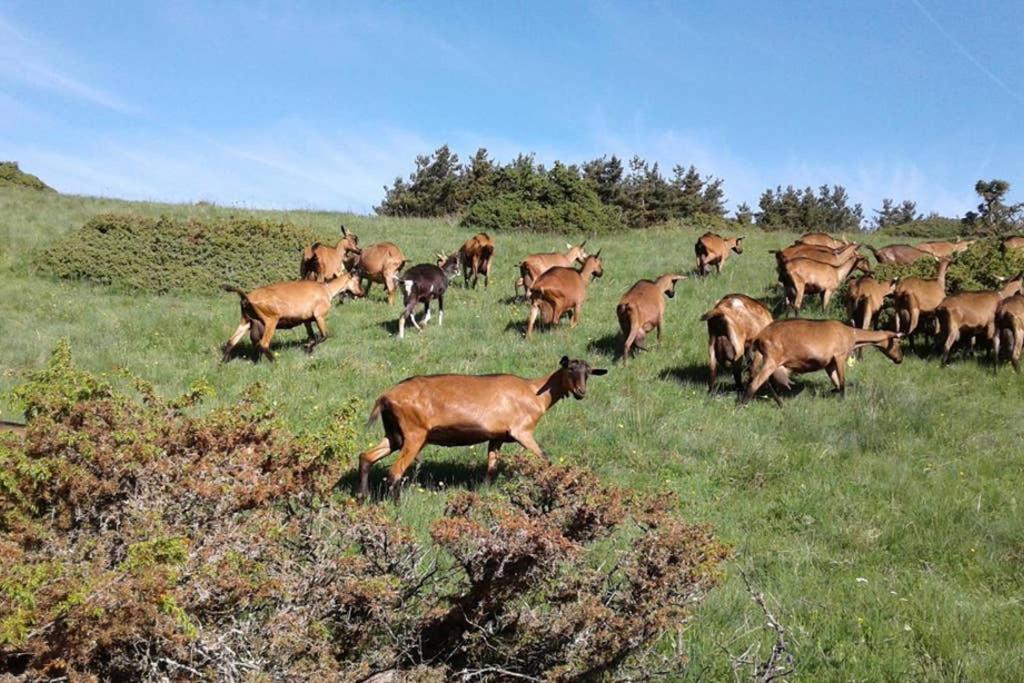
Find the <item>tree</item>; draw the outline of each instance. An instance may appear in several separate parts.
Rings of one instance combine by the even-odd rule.
[[[753,212],[747,203],[743,202],[736,207],[735,214],[735,221],[741,225],[750,225],[753,221]]]
[[[892,198],[884,198],[881,209],[873,210],[877,214],[875,218],[875,229],[883,229],[889,227],[902,225],[921,220],[922,216],[916,212],[916,203],[907,199],[897,206]]]
[[[977,234],[990,235],[1001,235],[1008,234],[1018,231],[1021,227],[1024,204],[1020,203],[1008,205],[1003,201],[1011,186],[1008,181],[997,179],[988,181],[978,180],[975,186],[975,191],[983,201],[977,207],[977,212],[968,211],[963,220],[964,224],[971,231]]]

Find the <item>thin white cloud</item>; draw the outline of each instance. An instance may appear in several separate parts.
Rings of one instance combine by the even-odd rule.
[[[125,114],[138,114],[139,109],[125,100],[103,89],[88,83],[59,66],[60,62],[70,61],[62,58],[54,48],[0,14],[0,43],[3,47],[3,53],[0,57],[0,79],[23,84],[32,88],[51,92]]]

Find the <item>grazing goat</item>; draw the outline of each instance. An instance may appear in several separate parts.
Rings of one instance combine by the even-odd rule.
[[[835,250],[829,248],[810,245],[804,245],[799,243],[778,251],[770,250],[776,257],[777,266],[781,268],[785,262],[797,258],[810,258],[834,266],[842,265],[852,255],[861,255],[857,252],[859,245],[851,243]]]
[[[453,447],[487,442],[487,481],[491,481],[496,472],[499,450],[504,443],[515,442],[539,457],[549,458],[535,440],[534,432],[540,419],[556,402],[569,395],[581,401],[585,396],[590,375],[604,375],[608,370],[590,367],[585,361],[562,357],[558,370],[538,379],[528,379],[506,374],[477,376],[453,374],[411,377],[398,384],[377,399],[370,415],[370,421],[382,419],[386,436],[378,445],[360,454],[360,498],[365,499],[369,492],[368,479],[373,463],[400,449],[399,457],[389,470],[390,491],[394,499],[398,500],[402,476],[426,444]]]
[[[996,324],[996,311],[1001,301],[1021,291],[1022,280],[1024,272],[1007,282],[1000,290],[968,292],[946,297],[936,310],[940,338],[944,338],[943,346],[942,365],[947,365],[950,351],[960,338],[969,335],[973,345],[978,336],[983,336],[991,345],[995,336]]]
[[[784,388],[790,388],[789,373],[799,374],[825,370],[838,392],[845,396],[845,371],[848,358],[855,350],[867,346],[876,346],[895,363],[900,364],[903,358],[900,342],[901,334],[894,332],[857,329],[834,320],[815,320],[795,319],[773,322],[764,328],[752,342],[752,365],[751,378],[740,402],[747,403],[764,383],[770,379]],[[782,402],[773,384],[768,382],[776,402],[781,408]]]
[[[472,277],[472,289],[476,287],[480,274],[484,275],[485,288],[489,286],[489,273],[495,246],[492,238],[486,233],[481,232],[465,241],[459,249],[445,259],[439,260],[437,266],[444,268],[448,267],[450,263],[456,264],[456,269],[461,271],[464,277],[466,287],[470,287],[470,281]]]
[[[358,243],[358,237],[353,233],[348,232],[342,224],[341,229],[342,236],[334,248],[317,242],[304,250],[300,267],[300,279],[312,279],[321,283],[339,276],[345,271],[345,259],[351,254],[357,256],[361,253]]]
[[[564,254],[558,252],[534,254],[527,257],[519,263],[520,278],[515,282],[515,296],[519,297],[519,289],[522,285],[524,298],[528,297],[530,289],[535,281],[548,270],[555,267],[570,267],[576,263],[582,264],[589,255],[584,249],[587,239],[576,247],[567,243],[567,250]]]
[[[405,267],[406,259],[398,246],[390,242],[379,242],[363,248],[361,254],[353,254],[346,261],[346,266],[350,272],[356,273],[361,280],[366,278],[365,292],[368,297],[372,283],[381,283],[386,287],[389,306],[394,303],[396,284],[396,275]]]
[[[795,258],[780,265],[779,280],[785,291],[787,307],[797,314],[802,306],[805,293],[822,293],[822,309],[827,308],[833,294],[846,279],[853,269],[859,269],[866,273],[871,273],[870,265],[866,259],[853,252],[842,265],[834,266],[809,258]]]
[[[998,364],[1001,338],[1006,335],[1011,355],[1011,361],[1016,372],[1020,372],[1020,358],[1024,341],[1024,294],[1018,293],[1001,301],[996,312],[996,332],[993,340],[996,369],[998,369]]]
[[[890,264],[909,265],[921,259],[925,259],[938,260],[938,258],[929,252],[907,245],[892,245],[877,249],[870,245],[866,245],[869,250],[873,253],[876,259],[879,264],[885,263]]]
[[[364,296],[357,276],[344,273],[324,283],[305,280],[281,282],[246,292],[239,288],[224,284],[223,289],[237,293],[241,299],[241,323],[225,345],[223,361],[228,361],[234,348],[248,331],[252,342],[259,350],[256,361],[264,354],[271,362],[275,356],[270,350],[270,343],[277,329],[289,329],[304,323],[308,336],[307,351],[312,352],[316,346],[327,339],[325,317],[331,308],[333,299],[344,292],[356,296]],[[315,336],[312,327],[314,321],[319,331],[319,339]]]
[[[757,336],[764,327],[773,322],[773,317],[769,309],[760,302],[743,294],[729,294],[718,301],[713,308],[701,316],[701,320],[706,321],[708,329],[709,377],[708,393],[714,393],[719,365],[731,367],[738,391],[742,391],[742,368],[749,342]]]
[[[812,232],[803,234],[796,242],[800,244],[819,246],[826,247],[835,250],[845,246],[850,243],[845,240],[836,239],[825,233],[817,232]]]
[[[1003,252],[1024,248],[1024,236],[1011,236],[1003,239],[1000,246]]]
[[[418,331],[422,326],[416,321],[414,311],[417,304],[424,304],[424,315],[421,322],[424,326],[430,319],[430,302],[435,299],[438,301],[439,316],[438,325],[443,325],[444,309],[444,296],[450,282],[458,273],[458,261],[448,261],[443,258],[439,259],[445,264],[444,268],[429,264],[421,264],[412,267],[396,277],[402,287],[404,295],[404,309],[399,319],[399,338],[404,338],[406,319],[410,320]]]
[[[884,299],[894,293],[896,282],[892,280],[879,281],[870,276],[863,276],[850,283],[846,296],[847,309],[851,325],[863,329],[872,329],[878,314],[884,304]]]
[[[695,251],[698,273],[702,276],[706,276],[710,271],[711,266],[716,267],[716,273],[720,274],[722,267],[729,257],[730,251],[740,255],[743,251],[742,244],[743,236],[739,237],[724,238],[712,232],[707,232],[699,238],[695,245]]]
[[[939,261],[936,278],[932,279],[913,277],[902,279],[897,282],[894,293],[895,330],[903,333],[914,345],[912,334],[918,329],[920,319],[924,316],[931,316],[946,297],[946,274],[951,260],[944,259]]]
[[[665,306],[664,297],[672,298],[675,294],[675,286],[678,281],[686,279],[685,275],[665,274],[653,281],[641,279],[622,296],[616,310],[618,319],[624,338],[622,354],[623,363],[625,364],[635,343],[636,349],[645,350],[644,344],[646,333],[653,329],[657,329],[657,337],[660,342]]]
[[[527,326],[526,338],[531,339],[535,323],[539,315],[543,324],[558,324],[562,316],[571,309],[573,312],[571,327],[575,328],[580,319],[581,309],[586,296],[587,286],[592,278],[600,278],[604,273],[599,251],[594,255],[588,256],[579,270],[567,267],[556,267],[548,269],[533,283],[529,290],[531,306]]]
[[[954,242],[948,241],[931,241],[918,244],[917,248],[930,254],[939,259],[950,259],[957,254],[967,251],[977,240],[958,240]]]

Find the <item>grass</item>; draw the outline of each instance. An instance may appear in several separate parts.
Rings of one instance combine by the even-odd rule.
[[[1024,668],[1024,515],[1021,510],[1022,377],[962,358],[943,371],[936,360],[909,355],[900,367],[871,350],[849,370],[847,399],[837,399],[823,374],[806,376],[781,411],[766,397],[740,409],[731,394],[706,397],[706,335],[698,316],[727,292],[761,295],[775,278],[771,249],[792,240],[792,235],[752,233],[719,277],[682,282],[667,306],[665,338],[624,368],[612,362],[618,334],[614,310],[618,298],[638,278],[691,270],[697,229],[652,230],[599,239],[606,275],[591,286],[580,326],[541,332],[531,344],[522,339],[525,306],[510,302],[516,262],[527,253],[561,248],[564,238],[499,234],[490,290],[451,290],[443,329],[433,324],[399,342],[391,332],[399,306],[388,307],[378,285],[369,299],[336,306],[327,322],[333,336],[310,357],[300,349],[301,328],[277,335],[278,363],[219,362],[218,349],[237,324],[238,304],[234,294],[152,296],[56,280],[28,265],[32,253],[99,213],[129,209],[148,215],[202,216],[247,213],[213,206],[173,206],[54,195],[0,187],[0,315],[5,342],[0,348],[0,391],[16,385],[23,370],[41,365],[59,338],[69,338],[80,366],[113,375],[123,368],[152,382],[165,395],[180,393],[201,376],[217,390],[211,405],[234,400],[251,382],[263,382],[282,415],[298,430],[315,426],[354,395],[367,408],[382,391],[409,375],[440,372],[511,372],[535,377],[553,369],[563,353],[613,368],[607,376],[593,378],[585,401],[558,404],[536,431],[539,442],[557,458],[588,465],[610,480],[644,489],[676,490],[690,519],[711,522],[734,549],[726,583],[714,592],[684,635],[689,664],[676,678],[730,678],[730,658],[757,644],[765,654],[769,642],[760,612],[746,592],[740,573],[766,594],[770,608],[789,634],[798,677],[807,680],[951,679],[1018,680]],[[366,244],[385,239],[397,242],[413,262],[429,261],[438,250],[456,248],[470,233],[448,223],[288,211],[287,219],[330,239],[341,219]],[[419,478],[404,497],[397,514],[422,529],[440,512],[439,486],[479,487],[485,453],[478,448],[427,450]],[[18,418],[7,396],[0,401],[0,419]],[[379,440],[379,425],[366,429],[366,446]]]

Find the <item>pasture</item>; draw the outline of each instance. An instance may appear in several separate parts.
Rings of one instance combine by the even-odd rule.
[[[607,376],[593,378],[584,401],[567,400],[553,408],[537,429],[538,440],[554,459],[588,466],[607,479],[640,489],[677,491],[689,520],[709,522],[733,549],[724,584],[713,592],[681,639],[690,663],[679,679],[721,680],[732,676],[731,660],[757,645],[764,656],[771,641],[741,575],[766,596],[768,607],[786,629],[799,680],[1014,679],[1024,667],[1024,520],[1021,502],[1024,379],[1007,368],[994,375],[986,358],[959,358],[942,370],[936,357],[911,354],[897,367],[872,349],[848,371],[847,398],[840,401],[823,373],[801,377],[780,411],[766,394],[745,408],[739,407],[727,372],[718,396],[706,396],[706,329],[698,317],[727,292],[763,297],[776,278],[771,250],[793,241],[793,234],[749,232],[741,255],[732,255],[720,276],[693,276],[695,228],[644,230],[591,239],[587,247],[602,250],[604,276],[590,285],[579,328],[557,327],[523,340],[528,306],[511,300],[516,263],[528,253],[564,249],[564,236],[499,233],[490,289],[465,290],[457,279],[446,297],[445,324],[395,338],[400,305],[387,306],[382,286],[374,285],[370,298],[337,305],[327,320],[331,337],[307,356],[301,327],[275,336],[276,363],[255,364],[242,357],[221,365],[219,349],[238,323],[238,296],[226,293],[160,296],[56,280],[30,265],[31,253],[100,212],[115,211],[198,216],[247,213],[224,207],[135,203],[0,189],[0,392],[17,384],[22,371],[42,365],[59,338],[69,339],[79,366],[116,377],[122,368],[151,382],[162,395],[182,393],[195,379],[204,378],[217,392],[206,406],[233,401],[253,382],[263,383],[281,415],[297,430],[316,425],[353,397],[367,414],[374,398],[395,383],[414,374],[509,372],[535,378],[554,369],[563,354],[611,369]],[[451,223],[295,211],[258,213],[290,220],[334,243],[340,221],[359,236],[361,245],[388,239],[400,245],[411,263],[432,261],[437,250],[454,250],[472,233]],[[667,305],[664,337],[624,367],[613,362],[620,340],[614,305],[635,280],[672,272],[689,273]],[[485,462],[484,446],[461,449],[426,448],[417,480],[410,482],[395,513],[421,529],[440,513],[443,488],[481,486]],[[7,395],[0,399],[0,419],[20,419]],[[364,433],[366,447],[380,440],[379,424]],[[390,458],[374,468],[378,486]],[[813,303],[804,315],[823,316]]]

